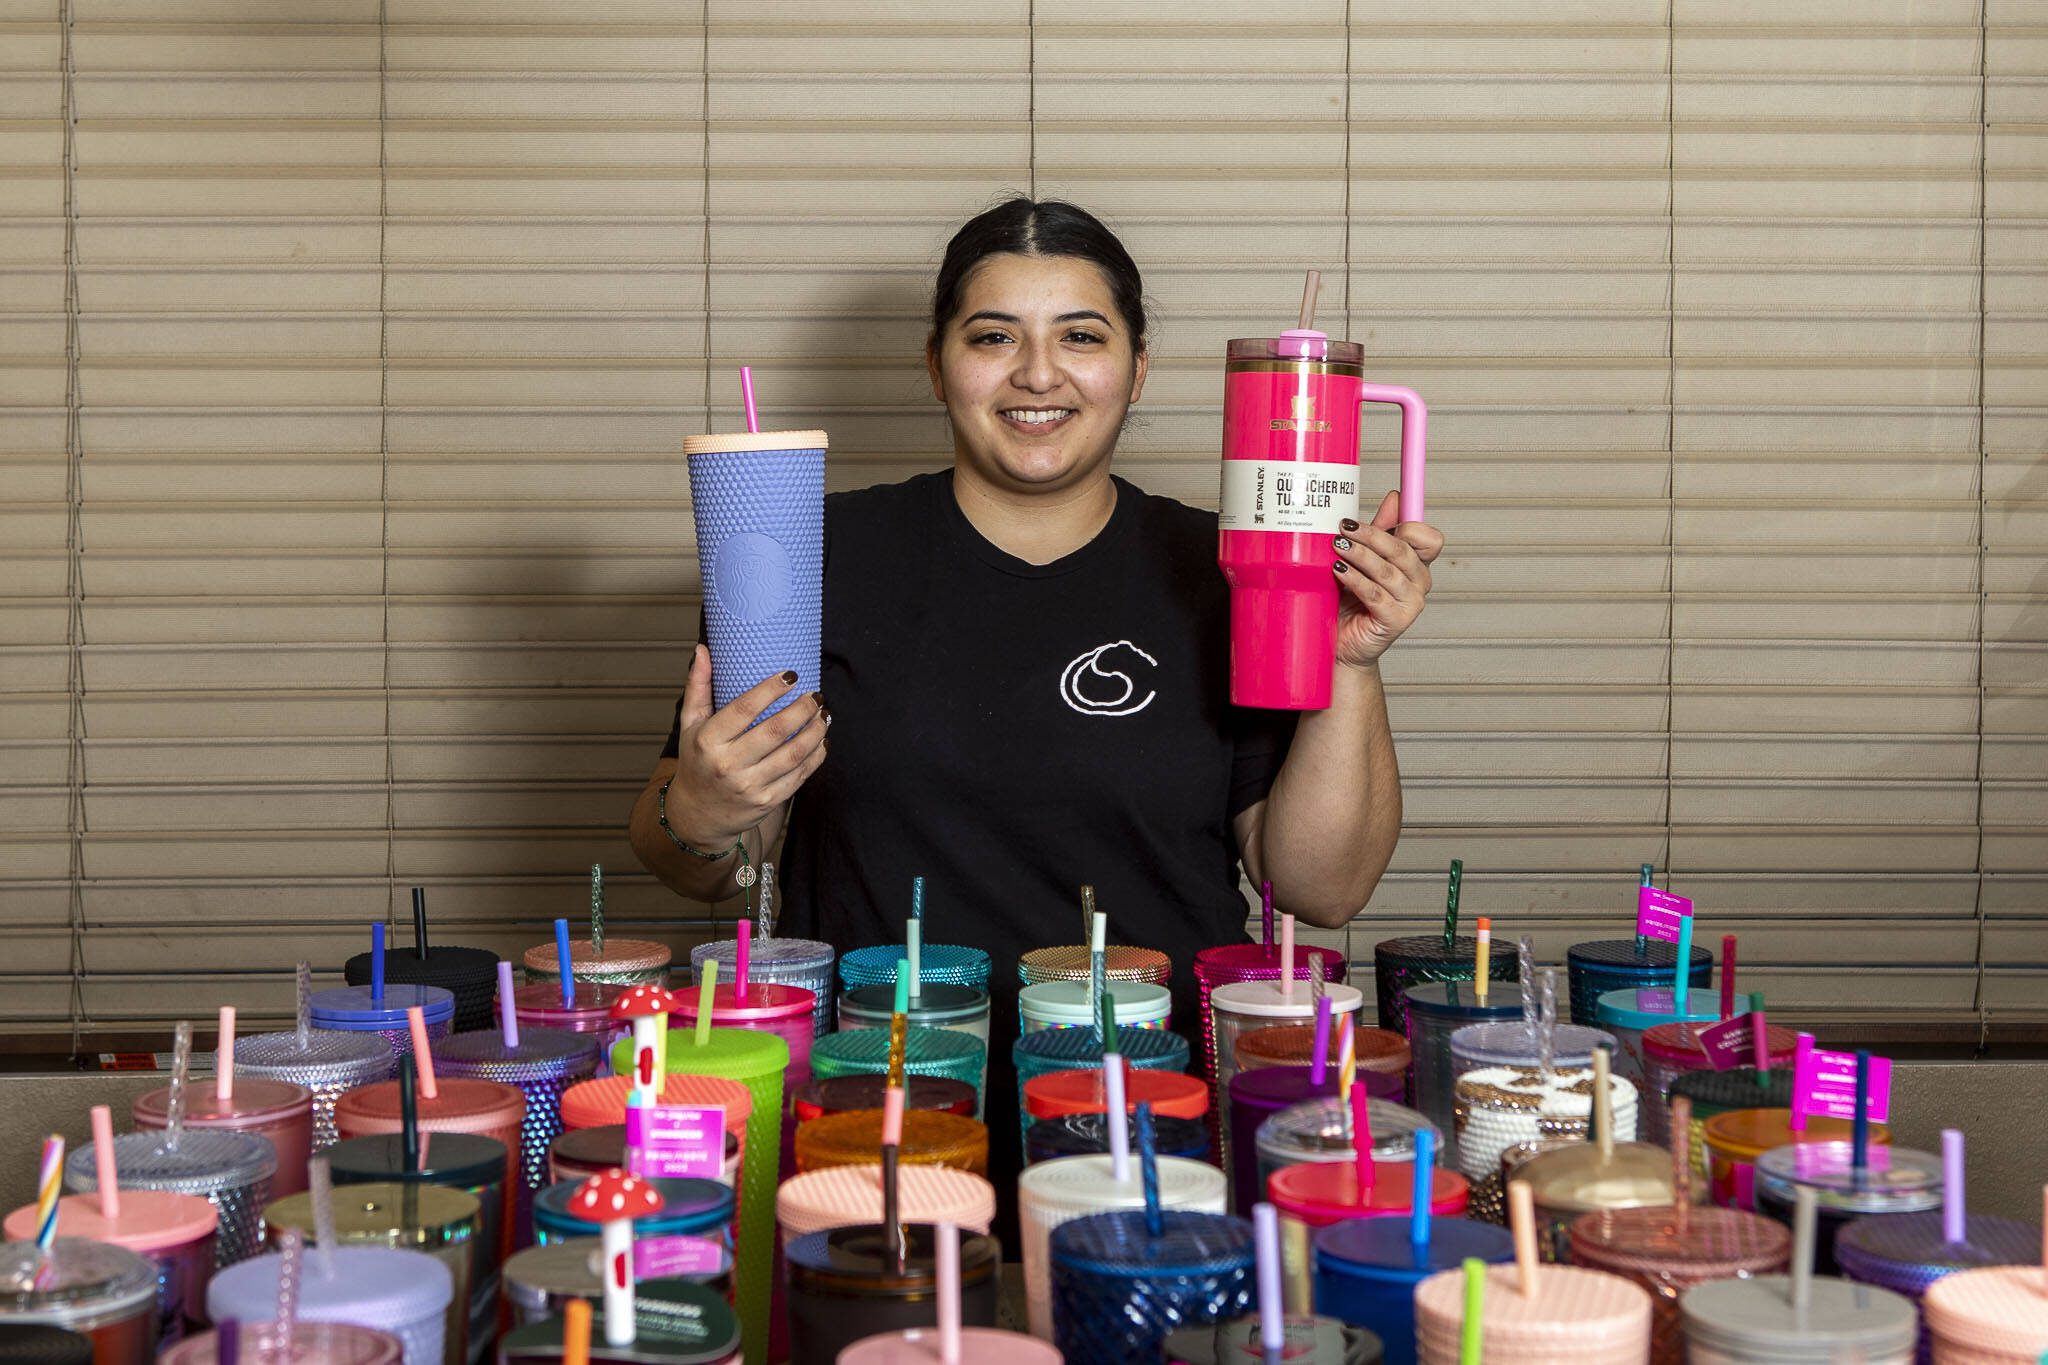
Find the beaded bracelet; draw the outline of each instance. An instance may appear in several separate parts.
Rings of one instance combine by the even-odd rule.
[[[665,807],[666,795],[673,780],[672,776],[661,784],[657,794],[657,809],[658,823],[674,845],[683,851],[706,862],[717,862],[738,852],[741,866],[734,874],[735,883],[744,890],[755,883],[757,876],[746,849],[743,834],[731,847],[718,852],[707,852],[696,848],[681,839],[668,820]]]

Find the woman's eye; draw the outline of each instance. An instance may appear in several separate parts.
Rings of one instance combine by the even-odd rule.
[[[1072,343],[1083,344],[1099,344],[1105,339],[1098,334],[1082,329],[1077,329],[1067,334],[1067,340]]]
[[[970,345],[985,345],[1006,342],[1010,339],[1005,333],[993,331],[973,335],[969,339]]]

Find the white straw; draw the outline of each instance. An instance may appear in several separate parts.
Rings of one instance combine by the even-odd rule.
[[[957,1225],[943,1221],[936,1226],[937,1254],[938,1324],[942,1365],[960,1365],[962,1355],[961,1332],[961,1304],[959,1232]]]
[[[1119,1186],[1126,1184],[1130,1177],[1130,1162],[1128,1121],[1126,1115],[1126,1087],[1122,1054],[1110,1054],[1104,1057],[1105,1113],[1113,1179]]]

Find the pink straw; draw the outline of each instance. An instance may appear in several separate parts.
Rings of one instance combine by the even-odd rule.
[[[515,1003],[512,964],[506,960],[500,960],[497,967],[498,991],[498,1003],[502,1041],[508,1052],[516,1050],[519,1046],[519,1034]]]
[[[942,1365],[959,1365],[962,1359],[959,1248],[959,1231],[957,1225],[943,1221],[936,1228],[937,1254],[938,1324]]]
[[[1281,915],[1281,994],[1283,1000],[1291,1003],[1293,996],[1295,957],[1295,918],[1291,913]]]
[[[94,1143],[100,1212],[105,1222],[112,1223],[120,1217],[118,1178],[110,1109],[106,1104],[91,1107],[91,1125]]]
[[[904,1119],[905,1091],[896,1085],[885,1088],[882,1131],[882,1143],[886,1146],[900,1146]]]
[[[234,1006],[221,1006],[219,1016],[215,1091],[217,1100],[224,1104],[230,1102],[233,1097],[234,1051],[236,1011]]]
[[[737,999],[744,1002],[748,994],[750,959],[751,921],[742,917],[737,924],[735,994]]]
[[[1733,1017],[1735,1009],[1735,974],[1737,937],[1733,934],[1726,934],[1722,940],[1722,953],[1719,1018],[1725,1020]]]
[[[1353,1122],[1353,1142],[1360,1207],[1366,1204],[1366,1192],[1375,1187],[1376,1169],[1372,1153],[1373,1141],[1370,1124],[1368,1093],[1365,1084],[1354,1082],[1349,1096]]]
[[[1312,1087],[1319,1090],[1326,1083],[1328,1056],[1332,1023],[1332,1000],[1327,994],[1318,997],[1316,1004],[1316,1015],[1314,1029],[1314,1043],[1310,1064],[1310,1079]]]
[[[1768,1039],[1768,1025],[1765,1011],[1759,1009],[1752,1012],[1753,1035],[1752,1040],[1752,1058],[1753,1068],[1760,1073],[1770,1070],[1770,1051]]]
[[[759,425],[750,366],[741,366],[740,371],[740,379],[748,433],[759,433]]]
[[[1788,1130],[1796,1133],[1806,1131],[1806,1115],[1802,1107],[1802,1087],[1809,1070],[1810,1058],[1814,1043],[1813,1035],[1802,1032],[1797,1035]]]
[[[407,1008],[408,1022],[415,1061],[419,1097],[425,1100],[435,1100],[439,1096],[422,1007],[416,1005]]]

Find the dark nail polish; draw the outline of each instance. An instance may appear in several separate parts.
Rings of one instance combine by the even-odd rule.
[[[798,680],[798,673],[794,670],[788,670],[781,675],[781,679],[785,685],[794,685]]]
[[[1357,531],[1360,527],[1360,523],[1353,519],[1343,519],[1340,524],[1342,530],[1348,532]]]
[[[1349,571],[1348,565],[1343,561],[1339,560],[1334,562],[1334,568],[1335,572],[1342,574]]]

